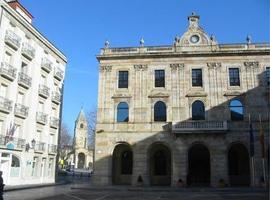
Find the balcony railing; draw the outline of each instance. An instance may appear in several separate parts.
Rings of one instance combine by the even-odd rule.
[[[50,120],[50,126],[53,128],[58,128],[59,124],[59,119],[54,117],[51,117]]]
[[[6,148],[11,150],[16,149],[23,149],[25,146],[25,140],[20,138],[17,138],[9,136],[4,135],[0,135],[0,145],[2,148]]]
[[[26,57],[31,60],[35,57],[35,49],[30,45],[26,43],[24,43],[22,49],[22,54]]]
[[[61,96],[60,92],[54,91],[53,93],[52,91],[52,96],[51,100],[55,103],[59,104],[61,100]]]
[[[52,69],[52,62],[48,60],[48,59],[44,57],[42,60],[41,66],[43,70],[44,69],[46,72],[50,72]]]
[[[31,77],[24,73],[20,72],[19,75],[18,80],[18,84],[27,89],[30,87],[31,87],[32,79]]]
[[[172,132],[175,133],[194,132],[206,132],[213,131],[220,132],[228,130],[228,128],[227,121],[183,121],[185,122],[180,122],[172,125]]]
[[[34,151],[37,152],[44,152],[45,150],[45,143],[37,141],[34,147]]]
[[[48,147],[48,153],[51,153],[56,154],[57,152],[57,145],[49,144]]]
[[[47,114],[46,114],[42,112],[37,112],[36,115],[36,119],[37,123],[39,123],[45,125],[47,122]]]
[[[15,116],[21,117],[21,118],[25,119],[28,115],[29,108],[21,104],[16,103],[15,106],[15,110],[14,112]]]
[[[39,87],[39,95],[45,98],[48,98],[49,96],[49,91],[50,91],[49,87],[48,87],[45,85],[40,84]]]
[[[59,80],[62,80],[64,76],[64,74],[62,70],[60,68],[56,67],[54,73],[54,77]]]
[[[8,79],[9,80],[13,81],[16,77],[16,70],[17,72],[16,68],[15,68],[9,64],[4,62],[1,63],[0,71],[0,75]]]
[[[16,50],[20,47],[21,39],[19,36],[12,31],[11,30],[7,30],[6,32],[5,39],[5,43],[9,45],[11,47]]]
[[[12,101],[6,98],[2,97],[0,97],[0,111],[4,112],[5,113],[10,113],[12,110]]]

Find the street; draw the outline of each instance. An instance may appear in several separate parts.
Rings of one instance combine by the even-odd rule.
[[[29,189],[13,191],[6,192],[3,197],[4,200],[53,200],[57,199],[66,200],[154,200],[158,199],[165,200],[230,200],[268,200],[268,194],[261,189],[257,189],[253,190],[249,188],[241,188],[231,189],[227,188],[223,190],[219,189],[208,188],[204,189],[197,188],[181,189],[174,188],[148,187],[143,188],[137,187],[127,187],[123,186],[106,188],[95,188],[91,186],[83,184],[71,184],[65,185],[48,187],[33,189]]]

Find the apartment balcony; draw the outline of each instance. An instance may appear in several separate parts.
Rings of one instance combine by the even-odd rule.
[[[50,120],[50,127],[55,128],[57,129],[59,126],[59,119],[54,117],[51,117]]]
[[[48,87],[45,85],[40,84],[39,87],[39,95],[45,98],[48,98],[50,94],[49,91],[50,91],[49,87]]]
[[[21,104],[16,103],[15,105],[15,109],[14,112],[15,116],[25,119],[26,117],[27,119],[29,108]]]
[[[57,145],[49,144],[48,147],[48,153],[51,154],[56,154],[57,152]]]
[[[41,68],[45,71],[49,73],[52,69],[52,62],[48,60],[48,59],[44,57],[42,60],[41,64]]]
[[[1,135],[0,136],[0,147],[2,148],[6,148],[10,150],[22,150],[25,146],[26,142],[25,139],[12,137],[11,136]]]
[[[64,73],[60,68],[56,67],[54,73],[54,77],[58,80],[62,80],[64,76]]]
[[[12,110],[12,101],[6,98],[2,97],[0,97],[0,111],[6,113],[10,113]]]
[[[18,84],[23,87],[27,89],[29,89],[31,86],[32,82],[32,78],[26,74],[21,72],[19,74],[18,80]]]
[[[61,96],[60,92],[55,91],[53,92],[52,93],[52,97],[51,98],[52,102],[57,103],[55,104],[59,104],[61,101]]]
[[[47,124],[47,114],[46,114],[42,112],[37,112],[36,115],[36,122],[40,124],[44,124],[43,125]]]
[[[21,51],[22,55],[23,55],[30,60],[32,60],[35,56],[35,51],[34,47],[33,47],[30,45],[26,43],[24,43],[22,49],[22,53]]]
[[[5,43],[11,47],[12,48],[16,50],[20,47],[21,42],[21,38],[16,34],[12,31],[11,30],[7,30],[6,32],[5,39]]]
[[[45,143],[37,141],[36,142],[34,146],[34,151],[37,152],[41,152],[39,153],[45,152]]]
[[[217,133],[222,132],[226,132],[228,129],[227,121],[185,121],[183,122],[179,122],[172,125],[172,132],[177,134],[178,133],[208,133],[212,132]]]
[[[16,70],[17,72],[16,68],[15,68],[9,64],[4,62],[1,63],[0,71],[0,75],[3,77],[4,77],[9,80],[12,81],[16,78]]]

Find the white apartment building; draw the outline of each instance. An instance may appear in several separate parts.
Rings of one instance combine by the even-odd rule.
[[[39,183],[53,183],[55,180],[55,172],[58,138],[61,113],[62,92],[65,70],[65,66],[67,62],[66,57],[32,25],[32,15],[16,0],[10,0],[8,1],[0,0],[0,170],[3,171],[3,178],[6,185],[36,184]]]

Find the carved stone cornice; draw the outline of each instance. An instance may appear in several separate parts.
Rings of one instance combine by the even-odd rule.
[[[253,61],[251,62],[244,62],[244,67],[245,65],[246,69],[254,69],[259,67],[259,62],[257,61]]]
[[[211,62],[207,63],[208,68],[211,69],[217,69],[221,67],[221,63],[217,62]]]
[[[107,65],[104,65],[100,66],[100,71],[103,72],[111,72],[112,68],[112,66]]]
[[[170,64],[170,67],[172,71],[180,70],[184,69],[184,63],[172,63],[174,64]]]
[[[149,68],[148,67],[147,65],[140,64],[138,65],[134,65],[134,69],[137,71],[145,71]]]

